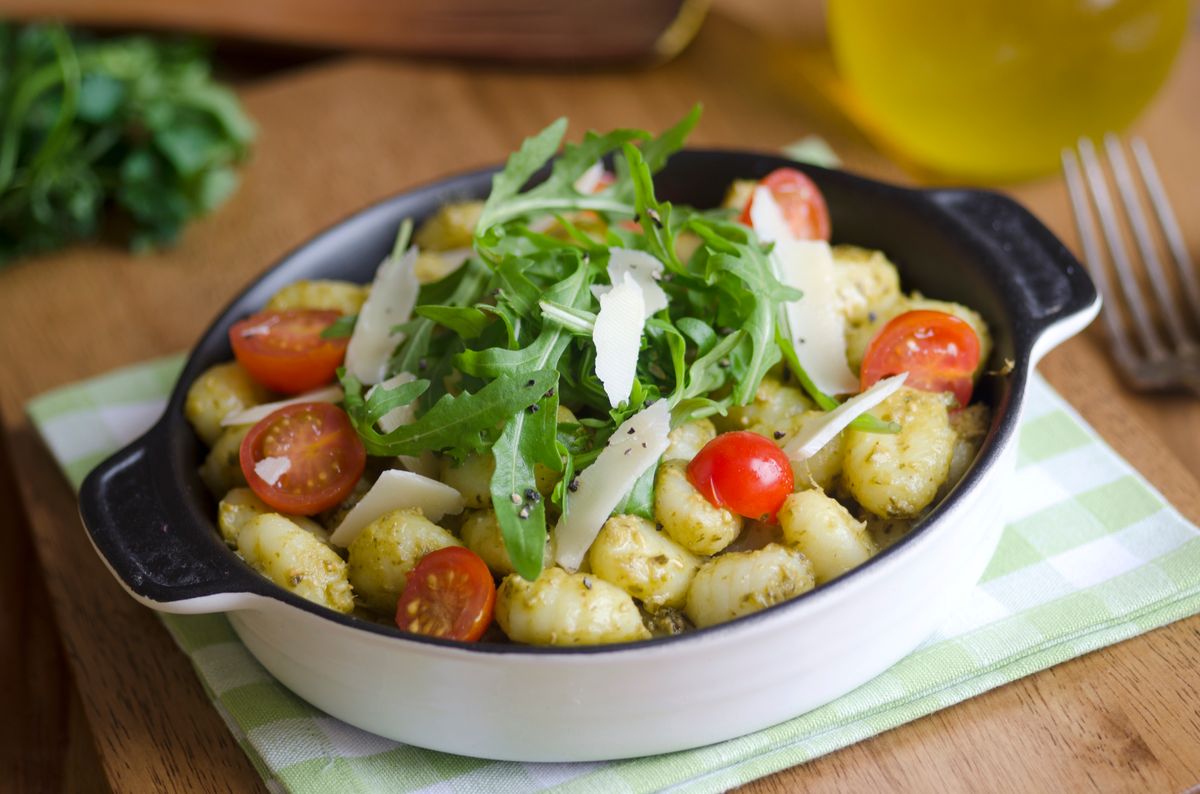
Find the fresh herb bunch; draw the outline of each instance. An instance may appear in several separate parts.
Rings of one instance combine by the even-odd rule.
[[[205,51],[194,43],[158,41],[143,37],[92,39],[55,25],[0,26],[0,265],[19,256],[46,251],[111,230],[124,237],[135,251],[173,242],[186,222],[219,206],[237,186],[236,165],[246,158],[256,130],[231,91],[212,80]],[[105,219],[113,209],[111,228]]]
[[[460,460],[470,454],[493,454],[496,464],[490,491],[506,547],[517,571],[528,580],[540,574],[547,532],[545,503],[537,496],[539,467],[559,478],[551,498],[562,513],[568,511],[573,475],[595,460],[618,425],[654,401],[669,400],[673,426],[751,402],[766,372],[785,359],[808,391],[824,408],[838,403],[817,390],[799,367],[779,304],[800,296],[777,279],[768,252],[749,228],[733,221],[728,211],[697,210],[659,201],[652,176],[682,144],[699,117],[699,106],[659,138],[639,129],[586,134],[581,143],[561,146],[567,123],[562,118],[526,141],[496,176],[476,229],[475,256],[451,276],[422,288],[413,320],[400,327],[406,335],[391,361],[391,372],[409,372],[420,378],[393,389],[377,388],[366,396],[357,380],[342,373],[346,409],[371,455],[418,455],[432,449]],[[611,247],[641,249],[666,266],[661,283],[670,303],[647,321],[630,398],[613,408],[596,373],[593,331],[599,303],[591,287],[608,285],[608,261]],[[653,466],[625,497],[618,510],[652,518]],[[582,193],[574,186],[584,172],[606,157],[612,162],[616,181],[598,193]],[[391,410],[416,400],[417,419],[389,433],[380,433],[375,424]],[[700,240],[685,262],[677,252],[677,238],[686,231]],[[605,222],[587,232],[571,220],[594,212]],[[562,234],[548,235],[533,221],[553,216]],[[891,429],[866,415],[858,426],[885,432]],[[578,421],[559,422],[558,405],[569,407]]]

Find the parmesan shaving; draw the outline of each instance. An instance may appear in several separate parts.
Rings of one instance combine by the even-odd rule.
[[[400,427],[411,423],[415,417],[415,407],[414,402],[393,409],[379,419],[377,424],[382,433],[390,433]],[[408,372],[401,372],[372,387],[366,393],[367,400],[375,390],[381,388],[387,391],[416,380],[416,376]]]
[[[645,303],[644,312],[647,319],[668,306],[668,297],[658,283],[664,270],[664,264],[649,253],[632,249],[611,248],[607,270],[611,284],[616,285],[622,282],[626,274],[631,275],[641,288]],[[609,292],[613,288],[605,285],[592,286],[592,292],[598,299]]]
[[[594,194],[604,178],[605,170],[604,165],[602,161],[598,160],[578,177],[573,186],[577,192],[586,195]]]
[[[600,308],[596,318],[593,336],[596,349],[595,371],[612,406],[616,407],[631,395],[645,320],[645,301],[642,289],[631,274],[626,273],[621,281],[599,298]]]
[[[286,457],[265,457],[257,462],[254,467],[255,474],[267,484],[273,486],[277,483],[280,478],[291,469],[291,460]]]
[[[437,523],[445,514],[458,514],[464,507],[464,500],[460,493],[449,485],[413,472],[392,469],[384,471],[360,501],[353,507],[329,538],[332,543],[342,547],[348,547],[367,524],[384,514],[399,509],[418,508],[428,520]]]
[[[570,509],[560,519],[554,529],[557,563],[570,571],[577,570],[593,541],[616,507],[637,481],[665,452],[669,444],[670,410],[666,400],[661,400],[628,418],[616,429],[595,461],[577,477],[570,499]]]
[[[346,351],[345,362],[346,370],[363,384],[370,385],[379,383],[386,375],[388,362],[396,347],[404,338],[402,333],[393,333],[392,328],[410,319],[420,285],[416,277],[414,269],[418,254],[417,247],[413,246],[400,258],[387,257],[379,266],[367,299],[360,312]]]
[[[783,447],[783,451],[791,461],[799,462],[813,456],[847,427],[859,416],[869,411],[896,392],[904,383],[908,373],[901,374],[880,380],[868,389],[809,423]]]
[[[775,243],[770,260],[781,283],[803,292],[802,298],[784,304],[783,309],[788,331],[801,366],[818,389],[827,394],[851,394],[858,391],[858,383],[846,360],[844,319],[838,310],[832,252],[827,242],[819,240],[798,240],[793,237],[782,212],[768,188],[760,186],[755,189],[751,211],[752,225],[761,240]]]
[[[277,410],[290,405],[302,403],[316,402],[335,403],[343,399],[344,394],[340,386],[330,385],[290,398],[274,402],[262,404],[241,410],[230,412],[221,421],[221,426],[231,426],[255,424]]]

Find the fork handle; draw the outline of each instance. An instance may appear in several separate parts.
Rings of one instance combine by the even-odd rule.
[[[1015,331],[1030,335],[1035,350],[1034,359],[1085,327],[1097,314],[1100,304],[1098,293],[1084,267],[1059,239],[1031,213],[1012,199],[995,192],[966,189],[930,190],[931,199],[960,223],[991,258],[993,266],[1008,273],[1009,277],[998,281],[1002,288],[1016,292],[1009,304],[1019,308]]]

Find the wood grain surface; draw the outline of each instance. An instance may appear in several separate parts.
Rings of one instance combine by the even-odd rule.
[[[774,149],[813,131],[826,136],[853,170],[901,181],[909,179],[874,150],[814,90],[811,56],[755,34],[724,16],[715,16],[681,59],[647,72],[562,75],[440,63],[347,58],[256,85],[243,92],[249,110],[261,125],[260,141],[242,188],[225,208],[189,229],[177,250],[139,258],[104,246],[83,247],[0,271],[0,411],[11,473],[0,477],[5,557],[0,558],[0,638],[4,680],[23,683],[0,733],[0,769],[14,768],[29,790],[251,791],[262,785],[206,698],[185,656],[177,651],[153,614],[126,597],[97,559],[78,524],[73,496],[24,418],[22,404],[36,393],[123,365],[187,348],[244,282],[315,231],[378,198],[440,176],[500,159],[526,135],[560,114],[570,115],[575,130],[628,125],[662,128],[700,99],[707,108],[694,143]],[[1192,618],[1049,670],[747,787],[756,792],[866,790],[1076,790],[1181,791],[1200,777],[1200,619]],[[1109,363],[1103,334],[1095,327],[1049,356],[1041,369],[1113,446],[1133,463],[1191,520],[1200,522],[1200,403],[1181,397],[1136,395],[1124,390]],[[1139,126],[1160,159],[1193,253],[1200,253],[1200,159],[1192,155],[1200,118],[1200,35],[1194,29],[1172,80]],[[1061,181],[1050,179],[1011,190],[1072,245],[1075,239]]]
[[[292,46],[384,50],[397,53],[496,59],[526,63],[530,61],[585,64],[656,60],[672,56],[684,47],[703,18],[707,0],[534,0],[386,0],[253,0],[1,0],[0,15],[12,19],[63,19],[76,24],[123,28],[136,27],[235,37]]]

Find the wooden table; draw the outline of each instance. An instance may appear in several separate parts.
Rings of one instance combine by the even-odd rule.
[[[189,346],[210,318],[248,278],[315,231],[376,198],[453,171],[495,161],[555,115],[569,114],[575,130],[628,125],[662,128],[698,99],[708,108],[694,142],[774,149],[813,131],[828,138],[851,168],[898,181],[906,178],[806,89],[803,58],[724,16],[714,16],[685,56],[652,72],[548,74],[492,67],[361,59],[328,62],[247,88],[247,108],[261,125],[260,143],[239,194],[215,216],[193,226],[172,252],[139,258],[101,246],[80,248],[0,271],[0,400],[6,456],[0,470],[6,555],[0,561],[0,680],[7,682],[7,718],[0,722],[0,770],[15,770],[16,785],[34,789],[145,791],[248,791],[261,787],[258,778],[212,709],[183,654],[176,650],[153,614],[126,597],[95,557],[78,523],[73,496],[22,414],[24,401],[46,389]],[[1200,620],[1193,618],[1048,670],[748,787],[755,791],[875,789],[1182,790],[1200,779]],[[1109,365],[1103,334],[1095,327],[1050,356],[1041,369],[1098,430],[1194,522],[1200,516],[1200,402],[1182,397],[1133,395],[1123,388]],[[1194,255],[1200,253],[1200,158],[1193,155],[1200,119],[1200,31],[1193,29],[1172,80],[1139,126],[1162,162]],[[1011,191],[1068,241],[1075,241],[1063,186],[1053,178]]]

